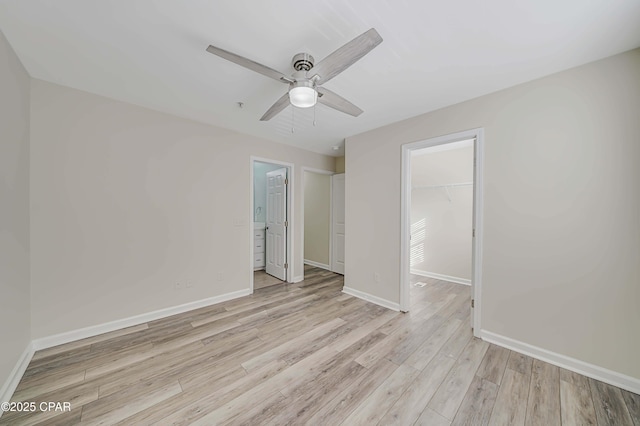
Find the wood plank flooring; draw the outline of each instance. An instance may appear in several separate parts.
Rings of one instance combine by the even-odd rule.
[[[263,270],[254,271],[254,291],[263,288],[268,287],[274,285],[284,284],[284,282],[279,279],[268,274]]]
[[[304,281],[296,284],[281,283],[257,289],[253,295],[42,351],[35,354],[12,400],[30,402],[71,402],[71,411],[7,412],[0,419],[0,425],[216,425],[277,425],[300,424],[323,425],[640,425],[640,396],[473,338],[469,325],[469,287],[415,276],[411,280],[425,282],[426,286],[411,286],[412,309],[408,314],[396,313],[342,293],[342,276],[307,266]]]

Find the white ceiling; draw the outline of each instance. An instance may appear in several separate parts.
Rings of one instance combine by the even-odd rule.
[[[345,137],[621,52],[640,46],[640,0],[453,0],[337,0],[224,1],[220,0],[0,0],[0,27],[32,77],[315,151],[332,155],[343,155],[330,147],[342,144]],[[314,128],[313,109],[295,109],[292,134],[292,106],[269,122],[259,122],[261,115],[287,90],[287,86],[205,52],[210,43],[291,75],[290,60],[295,53],[308,52],[319,60],[373,26],[385,41],[346,71],[325,85],[366,111],[356,119],[318,104]]]

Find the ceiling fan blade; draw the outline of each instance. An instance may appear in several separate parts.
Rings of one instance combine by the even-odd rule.
[[[363,110],[353,104],[339,95],[325,88],[318,87],[317,90],[319,95],[318,98],[318,102],[337,110],[356,117],[363,113]]]
[[[209,45],[206,51],[244,67],[279,81],[287,83],[293,83],[292,79],[277,71],[271,68],[251,60],[241,56],[217,47]]]
[[[272,105],[265,113],[260,119],[260,121],[268,121],[279,113],[286,108],[290,104],[289,97],[289,93],[287,92]]]
[[[309,77],[317,75],[320,77],[316,84],[323,84],[345,70],[368,53],[384,40],[375,29],[372,28],[341,47],[332,53],[317,64],[308,72]]]

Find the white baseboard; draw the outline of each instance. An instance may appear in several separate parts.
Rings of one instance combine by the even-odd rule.
[[[400,307],[398,303],[392,302],[364,292],[351,288],[344,286],[342,292],[350,295],[364,300],[381,306],[395,311],[400,311]]]
[[[0,402],[9,402],[30,362],[35,352],[34,348],[32,343],[29,343],[22,354],[12,371],[0,390]],[[4,411],[0,410],[0,415],[1,417]]]
[[[426,277],[446,281],[466,285],[471,285],[470,279],[467,279],[456,277],[435,273],[414,269],[410,269],[411,274],[412,274]]]
[[[293,283],[297,283],[302,281],[304,280],[304,276],[302,275],[297,276],[293,277],[292,281]]]
[[[629,376],[573,358],[506,337],[501,335],[484,330],[480,330],[480,337],[486,341],[549,363],[583,375],[635,393],[640,395],[640,379]]]
[[[323,269],[328,270],[330,271],[331,269],[330,265],[324,264],[317,262],[305,259],[304,260],[304,264],[305,264]]]
[[[137,325],[200,308],[245,296],[252,294],[249,289],[245,289],[205,299],[163,309],[131,317],[113,321],[63,333],[36,339],[32,343],[34,351],[40,350],[75,341],[113,331]]]

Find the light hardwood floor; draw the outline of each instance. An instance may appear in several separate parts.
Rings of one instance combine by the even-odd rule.
[[[279,279],[268,274],[263,270],[254,271],[254,291],[263,288],[268,287],[274,285],[284,284],[285,282]]]
[[[37,352],[13,396],[15,401],[71,402],[71,412],[7,413],[0,418],[1,425],[51,424],[130,425],[182,424],[276,425],[295,424],[332,425],[485,425],[640,425],[640,396],[473,338],[469,326],[469,287],[420,277],[425,287],[412,287],[412,308],[409,314],[396,313],[341,293],[343,277],[309,266],[304,282],[264,287],[253,295],[134,327]]]

